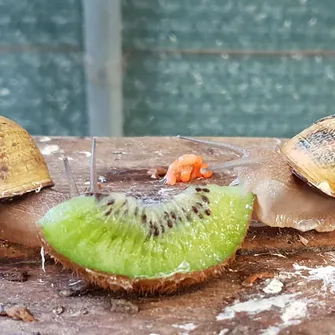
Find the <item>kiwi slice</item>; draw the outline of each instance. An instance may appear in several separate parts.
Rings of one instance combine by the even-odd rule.
[[[66,267],[73,269],[82,275],[89,281],[99,286],[113,290],[123,290],[142,293],[170,293],[181,287],[201,282],[220,273],[228,260],[232,259],[246,235],[253,207],[254,197],[253,193],[245,193],[240,186],[228,186],[209,185],[205,186],[191,186],[171,199],[160,203],[146,204],[136,198],[120,193],[101,194],[94,191],[87,195],[77,196],[52,208],[39,222],[42,242],[47,251]]]

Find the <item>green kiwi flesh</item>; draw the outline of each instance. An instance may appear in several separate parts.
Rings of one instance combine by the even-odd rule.
[[[77,196],[52,208],[39,222],[41,238],[49,253],[68,267],[88,274],[88,279],[101,272],[105,278],[109,276],[113,277],[113,287],[118,286],[118,278],[120,278],[120,286],[126,286],[121,281],[125,279],[149,282],[158,278],[164,287],[164,280],[170,279],[177,274],[186,274],[191,276],[224,263],[233,257],[240,246],[247,232],[253,208],[254,198],[253,193],[245,193],[240,186],[228,186],[209,185],[205,186],[190,186],[170,200],[159,203],[144,204],[140,200],[122,193],[115,193]]]

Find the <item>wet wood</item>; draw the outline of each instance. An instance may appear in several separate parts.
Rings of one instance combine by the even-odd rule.
[[[333,313],[332,300],[335,290],[335,233],[317,233],[313,231],[302,233],[292,229],[277,229],[253,225],[235,261],[221,278],[172,296],[147,298],[116,296],[100,290],[91,290],[86,295],[60,296],[58,292],[77,279],[74,275],[49,260],[46,265],[46,271],[42,271],[39,250],[25,248],[2,241],[0,245],[0,273],[12,274],[28,273],[27,281],[9,281],[0,276],[0,304],[24,304],[39,321],[30,323],[25,323],[0,316],[2,334],[95,334],[259,334],[276,334],[288,327],[313,320],[325,318],[325,325],[332,324],[329,320]],[[232,159],[218,148],[202,146],[172,138],[123,138],[115,139],[99,138],[97,148],[97,171],[103,190],[124,191],[140,197],[168,197],[186,187],[180,183],[174,187],[167,187],[159,180],[152,178],[148,171],[156,167],[166,167],[175,159],[185,153],[201,154],[208,163]],[[45,138],[35,137],[36,141],[46,158],[57,191],[68,195],[69,191],[61,157],[67,155],[80,192],[88,189],[89,173],[89,154],[92,142],[87,138]],[[229,138],[228,142],[250,146],[257,146],[268,143],[273,144],[273,139],[245,139]],[[250,288],[242,284],[248,277],[262,273],[274,273],[274,278],[258,278]],[[202,180],[196,183],[215,182],[219,184],[229,184],[234,176],[219,174],[208,181]],[[31,197],[32,205],[35,197],[33,193]],[[308,334],[321,334],[316,331]],[[314,331],[311,325],[308,331]]]
[[[0,280],[0,302],[24,304],[39,321],[28,324],[2,317],[0,321],[2,330],[1,334],[63,334],[90,334],[94,335],[115,334],[230,334],[258,334],[267,330],[264,334],[275,334],[287,327],[298,323],[316,319],[321,320],[333,316],[334,281],[335,271],[334,253],[325,253],[304,252],[294,255],[238,256],[233,265],[218,279],[209,282],[204,285],[171,296],[148,298],[118,296],[99,290],[88,291],[85,295],[71,297],[61,296],[58,292],[77,280],[75,276],[50,262],[46,266],[46,273],[42,270],[40,262],[29,263],[21,262],[3,264],[0,268],[7,271],[28,271],[30,280],[22,283]],[[281,277],[276,277],[283,285],[282,291],[273,294],[262,291],[269,285],[271,279],[259,279],[250,287],[246,287],[242,284],[251,274],[267,272],[279,273]],[[308,272],[313,270],[296,271],[293,266],[298,264],[312,270],[321,266],[332,270],[328,277],[315,279]],[[126,301],[139,308],[121,308],[115,309],[115,299],[122,299],[121,305]],[[308,334],[322,334],[311,324]],[[62,310],[59,315],[55,312]],[[271,329],[276,332],[269,333]]]

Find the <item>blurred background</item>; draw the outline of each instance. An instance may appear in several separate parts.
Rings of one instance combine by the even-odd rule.
[[[331,0],[141,0],[0,0],[0,113],[18,122],[34,135],[79,136],[173,136],[178,134],[198,136],[263,136],[290,137],[320,117],[334,113],[335,97],[335,2]]]

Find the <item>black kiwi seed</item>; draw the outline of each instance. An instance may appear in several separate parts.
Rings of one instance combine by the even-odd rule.
[[[142,216],[142,223],[146,223],[147,221],[147,216],[148,215],[144,214]]]
[[[173,227],[173,222],[169,219],[167,222],[168,227],[171,228]]]
[[[110,206],[114,204],[115,202],[115,200],[113,199],[107,202],[107,206]]]
[[[206,215],[210,216],[211,214],[211,213],[210,209],[206,209],[205,212]]]
[[[159,231],[157,227],[155,226],[154,225],[154,230],[153,235],[155,236],[159,236]]]
[[[202,196],[203,203],[204,202],[208,204],[210,203],[209,199],[205,196]]]
[[[111,213],[112,209],[109,209],[106,213],[105,211],[105,216],[109,216]]]
[[[195,204],[199,207],[203,207],[203,205],[199,202],[198,202]]]
[[[207,193],[211,192],[210,191],[208,188],[204,188],[201,190]]]
[[[159,230],[156,224],[157,223],[153,223],[150,219],[149,225],[150,229],[150,234],[154,235],[155,236],[159,236]]]
[[[160,225],[161,229],[161,232],[164,233],[165,231],[165,227],[162,225]]]
[[[171,212],[171,216],[175,221],[176,219],[176,214],[173,212]]]
[[[198,192],[200,192],[202,189],[199,187],[197,187],[194,189]]]
[[[198,211],[197,207],[193,206],[192,207],[192,208],[194,212],[194,213],[198,213]]]

